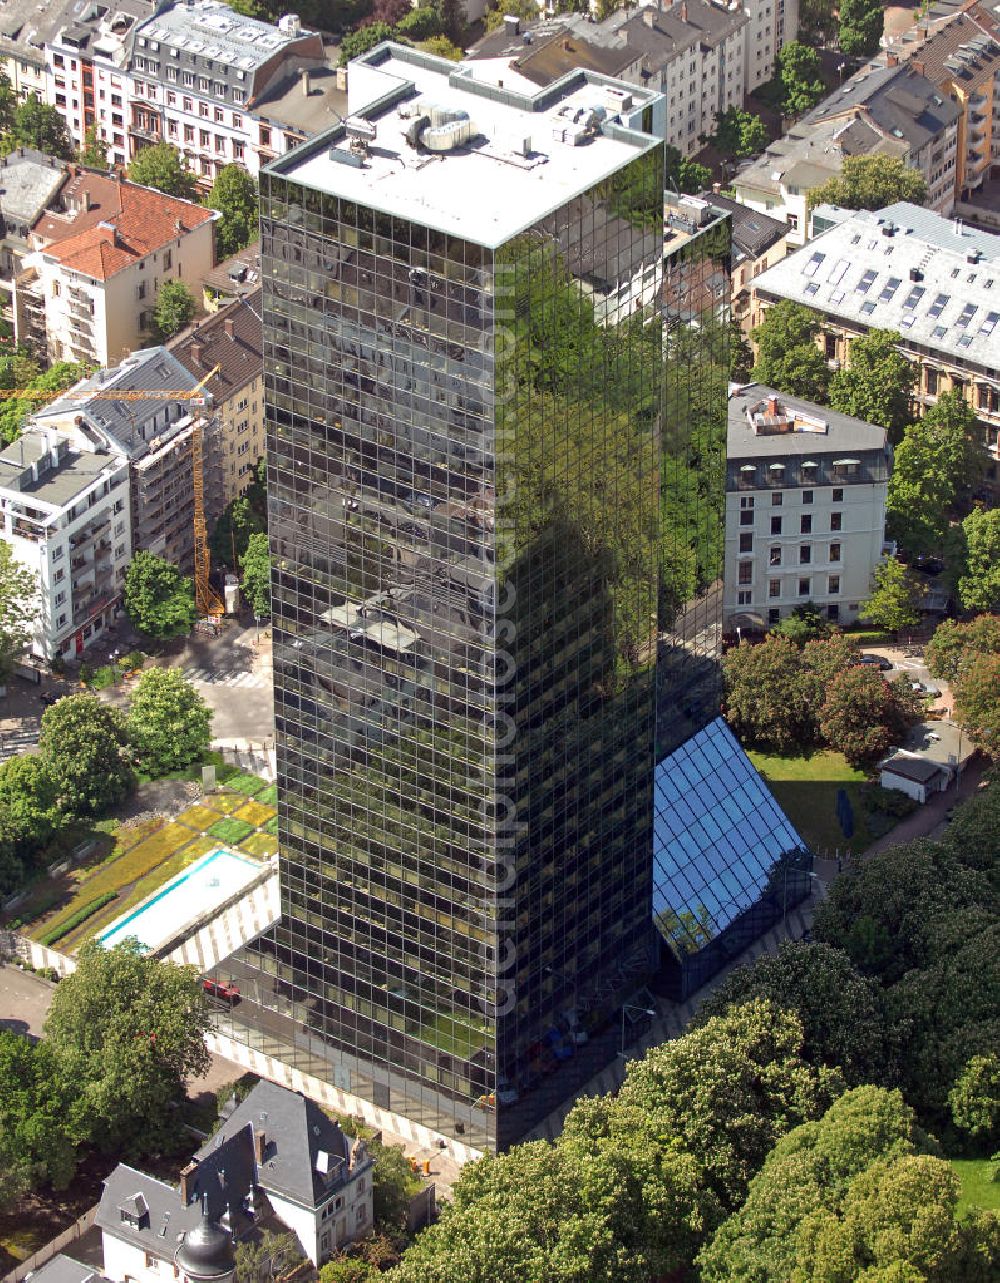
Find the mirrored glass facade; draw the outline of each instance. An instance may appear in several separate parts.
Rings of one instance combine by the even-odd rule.
[[[655,776],[653,902],[654,921],[669,951],[665,975],[675,997],[682,999],[695,991],[810,893],[812,860],[805,846],[721,716],[691,738],[658,765]]]
[[[662,150],[640,139],[627,166],[491,249],[270,174],[262,177],[262,228],[282,906],[282,921],[232,966],[245,990],[243,1039],[380,1106],[481,1148],[504,1147],[522,1135],[614,1054],[599,1035],[655,964],[656,940],[650,916],[662,399]]]

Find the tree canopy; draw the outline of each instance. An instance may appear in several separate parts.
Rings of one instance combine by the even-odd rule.
[[[157,292],[154,311],[154,327],[158,341],[165,342],[188,326],[194,318],[196,307],[195,300],[188,286],[181,279],[171,278],[163,281]]]
[[[876,668],[857,665],[839,674],[829,685],[819,715],[819,728],[826,744],[843,755],[852,766],[871,766],[884,756],[890,747],[901,744],[910,726],[915,722],[918,712],[910,687],[901,683],[889,683]]]
[[[250,537],[256,533],[267,533],[267,494],[266,487],[267,471],[266,458],[262,457],[257,462],[251,483],[243,495],[230,502],[219,517],[210,537],[210,548],[214,563],[229,566],[235,571],[240,567],[242,558],[248,549]]]
[[[63,118],[55,106],[42,102],[36,93],[32,93],[15,107],[9,127],[3,138],[2,149],[5,154],[19,146],[29,147],[64,160],[71,160],[74,155],[74,149]]]
[[[3,400],[0,404],[0,443],[11,443],[19,438],[23,424],[34,411],[51,399],[51,394],[68,388],[89,373],[90,368],[82,363],[57,361],[42,373],[33,361],[16,355],[7,366],[10,376],[9,383],[5,381],[2,386],[15,387],[27,393],[38,393],[37,397],[30,395]]]
[[[990,611],[1000,607],[1000,509],[989,509],[978,506],[963,519],[962,528],[965,545],[965,568],[958,581],[958,595],[963,607],[968,610]]]
[[[258,237],[259,195],[257,180],[240,164],[231,164],[222,167],[217,173],[212,189],[205,198],[205,205],[220,212],[222,216],[216,225],[216,236],[219,258],[229,257],[248,245]]]
[[[78,818],[102,815],[131,792],[135,782],[130,763],[125,720],[120,712],[91,694],[81,693],[62,698],[43,712],[39,742],[40,752],[57,798],[60,810]]]
[[[763,122],[759,116],[739,108],[731,106],[716,116],[716,129],[712,139],[713,144],[722,156],[733,158],[743,158],[755,155],[764,150],[768,142],[768,135]]]
[[[142,672],[130,701],[128,716],[128,735],[140,765],[149,774],[157,776],[201,760],[211,741],[212,711],[195,689],[178,670],[155,667]]]
[[[968,621],[962,622],[946,619],[939,624],[925,649],[925,658],[931,675],[953,683],[965,665],[979,655],[1000,655],[1000,618],[989,614],[981,614]]]
[[[129,180],[141,185],[154,188],[168,195],[194,200],[197,190],[196,176],[188,170],[177,149],[166,142],[159,142],[142,148],[133,158],[128,166],[127,175]]]
[[[353,59],[361,56],[385,41],[393,39],[393,28],[385,22],[374,22],[356,30],[344,38],[341,44],[339,59],[341,66],[345,66]]]
[[[887,1283],[958,1283],[970,1250],[993,1254],[989,1229],[979,1219],[963,1223],[958,1210],[959,1180],[897,1093],[864,1086],[842,1096],[818,1122],[803,1124],[778,1142],[752,1184],[746,1204],[723,1225],[699,1259],[702,1283],[761,1283],[765,1280],[800,1279],[816,1283],[843,1283],[853,1279]]]
[[[915,627],[920,621],[919,607],[920,587],[905,566],[897,558],[889,557],[880,562],[873,573],[871,594],[860,606],[860,618],[872,624],[875,628],[894,633]]]
[[[752,964],[731,971],[702,1003],[694,1023],[698,1024],[754,999],[767,999],[777,1008],[795,1013],[803,1028],[802,1056],[808,1063],[841,1069],[847,1082],[854,1086],[879,1080],[884,1068],[886,1032],[878,984],[858,972],[846,952],[823,943],[785,943],[775,956],[765,955]]]
[[[964,666],[952,686],[956,716],[970,736],[990,756],[1000,756],[1000,701],[997,694],[1000,689],[1000,654],[979,655]]]
[[[50,840],[59,828],[64,818],[59,808],[57,788],[44,757],[37,755],[23,754],[12,757],[0,765],[0,895],[6,895],[21,885],[30,869],[44,862],[43,855]]]
[[[821,330],[819,316],[810,309],[789,300],[783,300],[765,311],[761,323],[751,334],[757,350],[756,363],[751,373],[754,380],[782,392],[820,402],[825,401],[831,375],[825,359],[816,342]]]
[[[784,110],[788,115],[798,115],[808,110],[818,102],[826,92],[822,78],[820,58],[815,49],[798,41],[792,41],[782,45],[778,52],[778,67]]]
[[[38,580],[35,574],[15,557],[12,545],[0,537],[0,688],[6,683],[15,662],[24,652],[30,644],[40,609]]]
[[[243,574],[241,588],[256,618],[269,617],[271,609],[270,587],[271,581],[271,563],[267,533],[255,532],[250,535],[247,544],[247,548],[241,559]]]
[[[0,1028],[0,1212],[8,1211],[21,1196],[44,1182],[58,1190],[65,1189],[71,1182],[76,1170],[77,1148],[74,1101],[67,1082],[59,1072],[50,1048],[7,1030]]]
[[[84,144],[80,154],[80,163],[88,167],[98,169],[107,169],[109,145],[105,139],[100,136],[97,125],[92,123],[85,131]]]
[[[196,619],[196,607],[192,580],[181,575],[176,566],[155,554],[140,550],[133,557],[126,574],[124,592],[124,606],[134,625],[150,637],[165,638],[187,635],[193,627]]]
[[[55,992],[44,1030],[46,1042],[66,1080],[75,1083],[91,1141],[108,1152],[148,1148],[171,1135],[176,1124],[170,1104],[180,1097],[186,1077],[206,1072],[211,1060],[203,1039],[209,1025],[207,1006],[196,969],[165,963],[148,956],[133,939],[108,950],[94,940],[79,949],[77,970],[62,980]]]
[[[874,329],[850,341],[848,367],[835,373],[830,383],[829,394],[831,408],[885,428],[889,431],[891,440],[896,441],[911,418],[911,401],[916,377],[914,367],[898,349],[902,337],[894,332]]]
[[[851,57],[871,57],[877,54],[884,28],[884,9],[879,0],[840,0],[838,40],[841,52]]]
[[[810,190],[808,201],[811,209],[826,203],[849,209],[877,210],[900,201],[921,205],[925,203],[927,193],[925,181],[920,171],[912,168],[898,158],[876,154],[844,157],[841,174]]]

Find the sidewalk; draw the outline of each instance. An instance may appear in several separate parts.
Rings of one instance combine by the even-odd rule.
[[[978,758],[970,763],[963,772],[957,786],[951,786],[942,793],[937,794],[912,814],[905,818],[888,833],[873,843],[859,859],[865,859],[890,847],[915,840],[922,837],[936,837],[946,830],[946,814],[956,803],[966,800],[975,792],[989,765],[984,759]]]

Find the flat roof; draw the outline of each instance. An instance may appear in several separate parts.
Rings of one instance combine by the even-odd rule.
[[[13,495],[58,509],[63,509],[107,470],[122,466],[122,460],[115,455],[70,451],[65,452],[57,463],[49,465],[36,480],[21,481],[26,469],[51,452],[52,447],[45,435],[26,429],[18,440],[0,452],[0,488]]]
[[[278,52],[294,42],[312,34],[308,29],[292,27],[284,30],[269,22],[244,16],[218,0],[192,0],[188,3],[176,3],[156,13],[136,29],[137,47],[141,44],[140,38],[166,44],[171,49],[180,49],[220,64],[249,72],[264,64]]]
[[[727,459],[789,456],[794,455],[814,456],[847,451],[885,450],[886,434],[885,428],[797,397],[788,396],[765,385],[753,383],[739,387],[730,397],[728,404]],[[755,433],[748,419],[748,411],[757,410],[771,398],[777,398],[779,411],[824,425],[826,431],[806,431]]]
[[[1000,237],[902,201],[876,212],[853,211],[840,222],[756,278],[753,288],[779,298],[788,298],[862,328],[876,328],[900,332],[903,344],[916,343],[991,370],[1000,369]],[[841,217],[841,211],[832,210],[832,217]]]
[[[384,44],[350,65],[351,119],[370,123],[376,129],[363,164],[355,158],[343,123],[270,164],[268,173],[286,176],[303,185],[494,248],[622,168],[630,160],[662,145],[659,140],[623,127],[611,107],[613,89],[634,96],[642,91],[587,71],[575,70],[547,89],[529,94],[474,81],[470,69],[394,44]],[[470,136],[454,150],[438,152],[412,146],[405,135],[432,106],[446,113],[467,113]],[[578,146],[561,138],[579,128],[588,116],[595,126]]]

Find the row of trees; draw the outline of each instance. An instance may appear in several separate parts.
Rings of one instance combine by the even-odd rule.
[[[556,1144],[531,1143],[465,1167],[437,1224],[421,1234],[389,1282],[486,1283],[496,1280],[631,1283],[696,1271],[703,1283],[762,1283],[785,1278],[815,1283],[989,1283],[1000,1266],[1000,1223],[995,1213],[961,1212],[959,1180],[929,1128],[944,1130],[951,1148],[987,1154],[1000,1139],[1000,1039],[995,1000],[1000,975],[994,833],[1000,817],[1000,788],[995,782],[960,811],[947,841],[892,849],[838,879],[817,918],[814,943],[792,945],[729,977],[707,1001],[690,1032],[629,1064],[620,1095],[577,1102]],[[364,1281],[375,1275],[357,1272],[344,1277]]]
[[[153,668],[141,674],[126,714],[86,692],[62,698],[43,712],[38,754],[16,756],[0,765],[0,895],[9,893],[58,856],[60,834],[77,831],[79,824],[106,815],[135,789],[138,771],[153,778],[199,761],[210,743],[212,713],[195,690],[176,670]]]
[[[908,684],[887,682],[877,669],[858,665],[856,648],[842,635],[806,641],[802,646],[780,633],[771,633],[762,644],[752,645],[745,641],[728,651],[723,660],[725,714],[736,734],[749,746],[780,753],[801,752],[822,744],[842,753],[854,765],[873,763],[904,736],[920,710]]]

